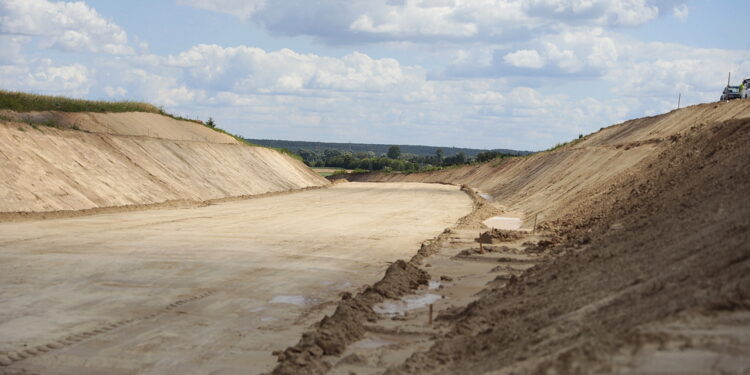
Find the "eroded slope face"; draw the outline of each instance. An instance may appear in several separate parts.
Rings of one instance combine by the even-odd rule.
[[[454,329],[428,350],[414,355],[389,373],[587,374],[592,373],[641,374],[746,373],[750,351],[750,238],[750,194],[750,119],[741,119],[692,127],[669,141],[669,146],[635,172],[601,188],[603,194],[585,199],[548,227],[557,237],[549,262],[536,266],[503,287],[488,288],[486,295],[451,318]]]
[[[700,105],[650,118],[634,120],[602,130],[562,149],[527,157],[418,175],[370,175],[362,178],[385,180],[409,180],[464,183],[492,193],[496,203],[532,216],[538,212],[549,240],[545,253],[548,259],[515,278],[490,282],[478,300],[447,316],[450,331],[388,371],[394,374],[412,373],[571,374],[602,373],[633,374],[746,373],[750,342],[750,176],[750,100]]]
[[[184,140],[205,142],[235,144],[239,142],[232,137],[192,121],[179,120],[154,113],[138,112],[107,113],[46,111],[40,112],[24,112],[20,113],[7,110],[0,110],[0,118],[21,123],[52,124],[61,129],[76,129],[88,132],[118,135],[141,136],[174,140]]]
[[[270,149],[242,145],[231,137],[197,124],[146,113],[88,114],[58,114],[53,115],[66,117],[66,121],[80,124],[81,130],[58,129],[46,126],[7,121],[0,121],[0,212],[46,212],[122,206],[137,206],[179,200],[202,201],[228,197],[252,195],[326,185],[327,181],[293,158]]]
[[[604,187],[625,176],[638,173],[638,169],[655,161],[660,152],[672,146],[673,139],[695,127],[702,127],[731,119],[750,119],[750,101],[736,101],[702,104],[674,111],[663,115],[633,120],[606,128],[570,145],[551,152],[543,152],[527,157],[507,159],[429,173],[397,174],[368,174],[350,176],[349,180],[383,181],[443,182],[468,185],[491,195],[506,209],[526,216],[526,228],[538,213],[540,221],[549,221],[561,218],[579,205],[581,200],[592,198],[605,199],[602,195]]]

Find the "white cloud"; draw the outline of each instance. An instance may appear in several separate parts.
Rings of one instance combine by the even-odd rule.
[[[128,45],[127,34],[117,25],[105,19],[95,10],[82,2],[52,2],[45,0],[0,0],[0,34],[38,38],[43,48],[54,48],[69,51],[83,51],[102,52],[112,54],[128,54],[133,53],[133,49]]]
[[[682,21],[686,21],[689,15],[689,9],[687,5],[685,4],[680,4],[673,7],[673,13],[675,17]]]
[[[22,52],[22,45],[28,41],[29,37],[5,35],[0,34],[0,65],[8,65],[21,64],[25,61]]]
[[[611,90],[620,95],[644,97],[676,98],[679,92],[683,94],[683,99],[687,97],[687,103],[717,100],[726,81],[726,74],[730,71],[745,74],[750,71],[750,61],[741,61],[742,53],[738,51],[731,51],[718,49],[698,48],[669,43],[651,42],[647,43],[631,41],[622,47],[624,55],[622,61],[606,73],[605,78],[614,83]]]
[[[235,15],[243,20],[247,19],[263,26],[272,33],[291,36],[310,35],[332,43],[395,41],[433,42],[438,41],[479,40],[524,40],[537,32],[549,32],[561,26],[574,27],[588,26],[613,27],[634,27],[658,18],[661,9],[683,9],[684,1],[680,0],[442,0],[403,0],[399,1],[377,0],[324,0],[313,2],[302,0],[290,0],[277,2],[228,0],[178,0],[182,4]]]
[[[0,82],[3,82],[3,89],[53,93],[63,93],[67,95],[80,96],[87,94],[92,84],[90,69],[80,64],[64,65],[54,65],[50,60],[43,60],[32,66],[21,65],[17,66],[5,65],[7,66],[0,66]]]
[[[133,91],[137,93],[140,98],[144,100],[160,106],[167,106],[176,107],[184,105],[195,105],[201,103],[207,96],[204,89],[198,88],[192,88],[177,78],[157,69],[153,72],[142,69],[131,69],[122,78],[126,84],[122,86],[131,86]]]
[[[607,68],[616,64],[619,54],[616,41],[611,37],[604,35],[603,30],[599,28],[592,29],[568,30],[555,34],[545,35],[532,42],[542,52],[542,56],[564,73],[576,73],[586,71],[590,74],[598,74]]]
[[[459,50],[442,76],[453,78],[468,77],[494,77],[498,76],[511,77],[518,74],[518,69],[532,69],[537,73],[547,76],[563,77],[568,76],[600,76],[606,73],[608,69],[615,67],[621,59],[620,45],[630,43],[615,34],[606,34],[602,28],[581,27],[583,28],[563,28],[553,33],[541,35],[527,42],[510,44],[513,48],[503,45],[496,47],[487,46],[466,50]],[[489,59],[482,57],[489,55]]]
[[[242,93],[254,92],[261,93],[300,93],[312,91],[371,91],[380,92],[410,82],[424,80],[424,73],[421,68],[401,66],[395,59],[374,59],[364,54],[355,52],[340,58],[325,57],[312,54],[302,54],[286,49],[270,52],[257,48],[242,46],[225,48],[217,45],[198,45],[184,52],[162,59],[165,65],[181,68],[191,81],[219,90],[227,90]]]
[[[350,31],[374,34],[382,34],[391,37],[405,38],[414,37],[428,37],[441,36],[451,38],[462,38],[474,36],[478,33],[478,26],[472,22],[462,22],[454,18],[455,4],[451,2],[440,3],[425,1],[408,1],[402,6],[393,6],[377,9],[367,14],[362,14],[349,25]]]
[[[532,15],[549,19],[556,19],[572,24],[584,22],[589,24],[602,26],[607,25],[637,26],[656,18],[659,12],[659,6],[650,4],[645,0],[528,0],[523,2],[525,10]]]
[[[246,19],[262,8],[266,7],[266,0],[177,0],[178,4],[209,10],[222,13],[227,13],[235,16],[241,19]]]
[[[513,66],[518,67],[525,68],[538,69],[544,66],[544,62],[539,54],[536,50],[531,50],[523,49],[507,54],[503,57],[504,61]]]
[[[106,85],[103,90],[110,98],[124,97],[126,96],[128,92],[126,88],[120,87],[113,87],[109,85]]]

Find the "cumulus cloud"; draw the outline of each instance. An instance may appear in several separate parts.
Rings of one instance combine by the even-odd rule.
[[[325,57],[312,54],[301,54],[288,49],[269,52],[262,49],[245,46],[231,47],[223,47],[216,45],[198,45],[184,52],[167,57],[162,60],[165,65],[182,69],[188,80],[198,84],[218,90],[229,90],[241,93],[255,92],[260,93],[302,93],[315,90],[322,91],[330,90],[339,91],[365,91],[380,92],[410,82],[424,80],[424,73],[421,68],[403,66],[393,59],[374,59],[364,54],[355,52],[340,58]]]
[[[38,38],[43,48],[54,48],[69,51],[83,51],[102,52],[112,54],[128,54],[133,53],[133,49],[128,46],[127,34],[117,25],[105,19],[95,10],[82,2],[52,2],[45,0],[0,0],[0,34]]]
[[[111,98],[121,98],[126,96],[128,92],[126,88],[120,87],[113,87],[110,85],[106,85],[103,89],[107,96]]]
[[[509,76],[517,74],[528,75],[531,71],[540,77],[588,76],[592,77],[601,76],[609,69],[617,65],[621,58],[620,45],[629,43],[619,37],[605,33],[602,28],[579,28],[563,28],[554,33],[545,34],[526,42],[514,44],[516,48],[508,48],[507,46],[478,48],[472,51],[461,51],[444,72],[444,76],[451,78]],[[489,60],[481,57],[490,56]]]
[[[571,30],[552,35],[546,35],[536,40],[535,44],[539,45],[545,57],[558,67],[561,71],[569,73],[577,73],[585,70],[596,73],[614,65],[618,59],[617,44],[613,37],[606,36],[600,28],[585,30]]]
[[[544,66],[544,62],[539,54],[536,50],[531,50],[523,49],[510,53],[506,54],[503,58],[505,62],[511,65],[516,67],[538,69]]]
[[[455,19],[455,6],[453,2],[438,3],[433,1],[409,1],[402,5],[396,6],[389,6],[379,9],[373,9],[368,13],[359,15],[349,26],[349,30],[356,33],[360,33],[386,36],[390,38],[401,38],[428,37],[465,38],[474,36],[479,32],[478,25],[473,22],[465,22]]]
[[[682,21],[686,21],[689,15],[689,9],[687,5],[685,4],[678,4],[680,5],[676,5],[673,9],[673,13],[675,17]]]
[[[684,10],[684,1],[674,0],[492,0],[470,1],[448,0],[323,0],[312,3],[305,0],[292,0],[280,2],[225,0],[179,0],[181,4],[235,15],[244,20],[250,20],[277,34],[293,36],[308,35],[333,43],[347,42],[408,41],[422,42],[468,40],[517,40],[554,30],[560,26],[634,27],[658,18],[661,9]]]
[[[74,96],[81,96],[87,94],[93,82],[91,78],[91,70],[81,64],[63,65],[55,65],[51,60],[43,60],[31,66],[24,65],[20,66],[5,65],[7,66],[0,66],[0,81],[5,89],[38,92],[61,93]]]
[[[259,10],[266,6],[266,0],[177,0],[178,4],[209,10],[222,13],[227,13],[235,16],[243,20],[248,18]]]
[[[7,65],[20,64],[24,62],[24,59],[22,51],[22,45],[27,42],[28,38],[23,36],[4,35],[0,34],[0,65]]]
[[[623,56],[618,64],[607,71],[604,78],[614,83],[611,90],[619,95],[654,98],[660,97],[671,99],[681,93],[688,103],[693,103],[717,100],[726,81],[726,72],[750,72],[750,61],[742,60],[743,52],[718,49],[692,47],[671,43],[630,41],[621,46]]]

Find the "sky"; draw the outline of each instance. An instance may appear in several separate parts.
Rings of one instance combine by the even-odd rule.
[[[749,0],[611,0],[126,0],[50,1],[46,0],[0,0],[0,89],[101,100],[147,101],[177,115],[205,120],[212,116],[218,126],[243,137],[314,141],[429,145],[494,149],[541,150],[624,120],[667,112],[677,107],[678,94],[683,106],[718,100],[730,71],[733,85],[750,76]]]

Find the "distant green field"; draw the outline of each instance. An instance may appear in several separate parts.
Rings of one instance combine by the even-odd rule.
[[[325,167],[313,167],[312,170],[316,172],[320,175],[324,177],[327,177],[332,175],[336,173],[336,171],[344,171],[351,172],[348,170],[343,169],[345,168]]]

